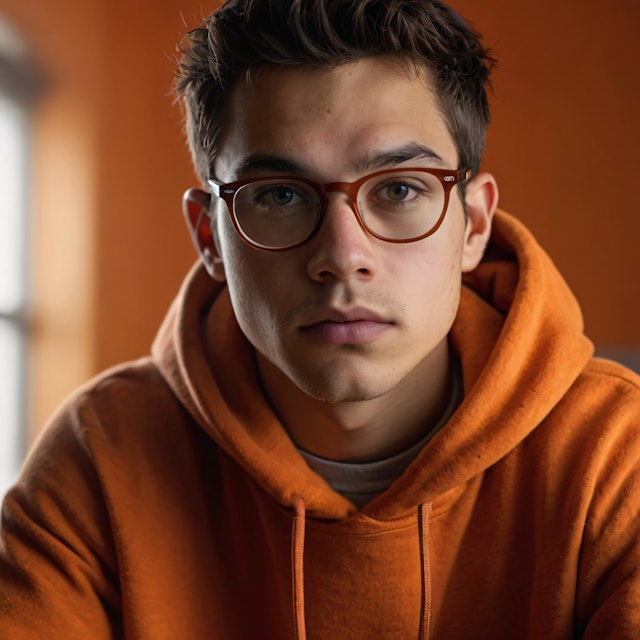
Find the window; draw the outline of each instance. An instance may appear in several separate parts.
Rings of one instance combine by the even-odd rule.
[[[27,124],[24,109],[5,94],[0,93],[0,273],[0,412],[0,422],[4,426],[0,431],[0,492],[4,493],[8,485],[15,476],[22,454],[21,438],[23,419],[25,366],[25,261],[24,250],[25,238],[26,150]]]
[[[28,191],[29,107],[31,91],[29,73],[22,62],[24,50],[20,42],[0,16],[0,497],[17,476],[24,452],[27,313],[26,233],[28,222],[27,195]]]

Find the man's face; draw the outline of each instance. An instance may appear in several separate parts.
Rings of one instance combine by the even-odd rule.
[[[265,252],[249,247],[237,236],[223,204],[217,203],[214,227],[221,264],[217,273],[226,279],[236,317],[243,332],[256,349],[262,378],[283,375],[312,397],[329,402],[364,401],[383,396],[420,371],[428,376],[430,354],[444,342],[457,312],[462,271],[474,267],[482,253],[471,241],[457,189],[452,190],[446,218],[437,233],[417,242],[395,244],[376,239],[362,230],[344,194],[332,193],[321,230],[303,246],[279,253]],[[215,179],[225,182],[256,176],[295,174],[323,183],[354,180],[368,173],[392,166],[458,169],[457,152],[425,75],[410,75],[380,59],[367,59],[325,72],[288,69],[261,69],[252,83],[238,83],[229,100],[221,148],[214,167]]]

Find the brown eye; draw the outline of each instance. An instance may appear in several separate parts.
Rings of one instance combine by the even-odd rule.
[[[398,183],[393,185],[388,186],[385,190],[385,192],[382,196],[386,195],[389,200],[399,201],[403,200],[409,196],[410,188],[406,184],[402,184]]]

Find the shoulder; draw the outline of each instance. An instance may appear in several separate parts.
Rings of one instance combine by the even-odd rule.
[[[628,368],[618,362],[604,358],[592,358],[584,373],[593,377],[614,382],[618,381],[625,386],[629,385],[640,392],[640,375]]]
[[[151,360],[145,358],[107,371],[80,388],[68,398],[45,428],[29,454],[16,485],[8,496],[7,506],[14,508],[20,505],[51,525],[55,511],[63,521],[83,523],[83,528],[93,530],[88,537],[96,541],[109,528],[107,522],[120,513],[134,513],[154,495],[171,493],[175,485],[195,486],[205,474],[215,475],[219,453],[214,442],[180,403]]]
[[[588,364],[549,416],[555,437],[578,449],[583,457],[590,455],[594,461],[598,460],[604,463],[612,457],[618,457],[623,453],[628,460],[636,457],[640,463],[640,376],[621,365],[612,361],[594,358]]]
[[[618,424],[627,423],[640,427],[640,375],[615,362],[594,357],[589,363],[567,394],[566,400],[571,406],[572,411],[579,412],[594,421],[600,421],[602,425],[614,422]]]
[[[531,453],[529,471],[533,473],[550,473],[556,490],[561,487],[564,498],[571,495],[587,502],[610,500],[624,488],[623,493],[640,505],[640,376],[616,363],[593,358],[558,403],[550,409],[546,417],[533,432],[525,444],[526,450]]]
[[[587,366],[560,403],[551,412],[542,431],[548,457],[565,498],[574,496],[589,506],[585,518],[596,529],[606,525],[607,520],[637,519],[640,506],[640,376],[616,363],[594,358]]]
[[[23,478],[58,478],[62,483],[69,466],[84,470],[84,475],[97,476],[103,484],[119,476],[125,477],[152,463],[160,474],[167,464],[189,463],[190,458],[203,448],[203,442],[212,443],[177,398],[150,358],[144,358],[108,370],[82,386],[65,401],[50,421],[33,447],[23,470]]]
[[[92,403],[111,402],[115,399],[127,401],[134,394],[143,402],[154,397],[164,397],[169,390],[163,378],[151,358],[146,357],[138,360],[120,364],[101,373],[77,389],[67,400],[62,407],[62,410],[68,410],[87,402]]]
[[[68,397],[53,417],[45,432],[63,429],[72,430],[81,441],[100,432],[104,437],[117,438],[120,432],[126,432],[127,439],[135,438],[137,434],[142,437],[148,435],[147,430],[156,428],[179,415],[183,418],[185,411],[160,373],[151,358],[143,358],[138,360],[122,364],[105,371],[85,384]]]

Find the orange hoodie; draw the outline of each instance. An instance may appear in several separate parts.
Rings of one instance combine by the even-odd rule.
[[[53,420],[28,459],[19,482],[4,501],[0,553],[0,637],[10,639],[112,639],[158,640],[261,639],[503,639],[640,638],[640,382],[637,376],[612,363],[592,359],[577,304],[551,262],[519,222],[499,213],[486,259],[466,280],[451,342],[462,363],[465,397],[459,408],[400,479],[360,512],[308,467],[263,398],[256,375],[253,353],[234,320],[227,293],[198,267],[190,274],[154,345],[151,357],[111,370],[75,394]]]

